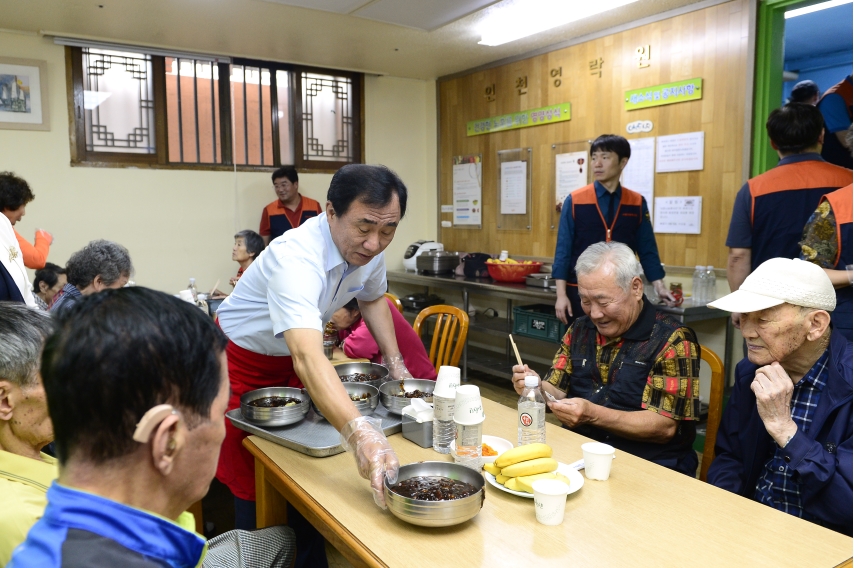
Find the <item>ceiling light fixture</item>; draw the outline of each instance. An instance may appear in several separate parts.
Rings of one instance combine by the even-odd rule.
[[[785,12],[784,17],[787,19],[823,10],[851,3],[853,0],[831,0],[829,1]]]
[[[481,36],[480,45],[497,46],[548,30],[561,25],[593,16],[638,1],[636,0],[600,0],[568,3],[564,0],[508,0],[491,8],[479,29]]]

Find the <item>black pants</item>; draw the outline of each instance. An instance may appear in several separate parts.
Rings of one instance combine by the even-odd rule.
[[[294,531],[297,545],[297,552],[294,567],[299,568],[328,568],[325,546],[325,539],[295,508],[288,504],[287,509],[288,526]],[[235,497],[235,528],[245,530],[256,530],[256,501],[245,500]]]

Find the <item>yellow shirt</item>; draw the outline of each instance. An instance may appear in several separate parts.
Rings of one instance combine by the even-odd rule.
[[[42,453],[41,461],[0,450],[0,566],[4,566],[9,562],[13,549],[24,541],[29,530],[42,516],[47,503],[46,494],[48,487],[58,475],[58,466],[54,458]]]

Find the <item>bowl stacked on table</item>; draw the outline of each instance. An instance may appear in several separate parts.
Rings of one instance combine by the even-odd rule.
[[[400,395],[401,387],[401,381],[390,380],[382,384],[379,390],[381,403],[393,414],[401,415],[404,408],[410,405],[413,399]],[[432,403],[432,395],[436,382],[432,380],[424,379],[406,379],[402,381],[404,392],[410,393],[416,390],[426,393],[429,393],[429,397],[422,398],[425,402]]]
[[[497,259],[488,259],[486,265],[490,276],[497,281],[523,283],[526,277],[532,274],[540,272],[543,262],[527,261],[520,262],[510,259],[503,262]]]
[[[410,498],[393,492],[387,478],[385,482],[384,491],[387,507],[392,514],[402,520],[419,526],[438,527],[450,526],[462,523],[476,516],[481,509],[485,498],[484,480],[480,473],[464,466],[448,462],[419,462],[399,467],[398,482],[417,476],[433,476],[444,477],[469,483],[477,489],[475,494],[458,499],[435,501],[427,501]]]
[[[348,383],[342,383],[352,401],[352,396],[360,397],[367,392],[368,398],[353,400],[354,405],[361,414],[365,416],[373,414],[379,402],[379,392],[377,388],[365,383],[352,382]],[[312,399],[311,404],[316,414],[322,418],[325,418],[316,404]]]
[[[264,427],[280,427],[296,423],[304,418],[310,408],[310,398],[307,392],[303,389],[287,387],[269,387],[251,391],[241,396],[240,405],[242,415],[247,420]],[[269,397],[283,397],[299,399],[299,403],[291,406],[271,407],[260,407],[249,405],[253,401]]]
[[[378,388],[387,380],[389,372],[387,368],[381,365],[374,363],[366,363],[357,362],[353,363],[347,363],[335,365],[335,370],[339,377],[342,377],[342,382],[349,382],[343,381],[343,377],[352,375],[358,373],[368,375],[376,375],[377,379],[366,381],[354,382],[354,384],[366,384]]]

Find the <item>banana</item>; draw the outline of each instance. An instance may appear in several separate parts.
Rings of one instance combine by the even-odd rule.
[[[499,473],[496,477],[496,481],[501,484],[504,485],[510,478],[506,476],[504,476]]]
[[[502,469],[513,464],[538,458],[550,458],[552,455],[552,450],[550,446],[542,443],[534,443],[517,447],[504,452],[495,459],[495,466]]]
[[[521,462],[502,468],[501,474],[510,477],[528,476],[555,471],[558,467],[557,461],[551,458],[538,458]]]
[[[554,479],[562,481],[568,485],[570,485],[570,480],[561,474],[556,472],[551,472],[549,473],[539,474],[530,476],[516,477],[516,485],[519,489],[517,490],[533,493],[533,489],[532,486],[533,482],[542,479]]]
[[[515,478],[508,478],[508,479],[504,484],[504,486],[508,489],[515,491],[520,491],[520,490],[517,484],[517,479]]]
[[[483,465],[483,469],[489,473],[495,476],[499,475],[502,469],[494,465],[494,463],[486,463]]]

